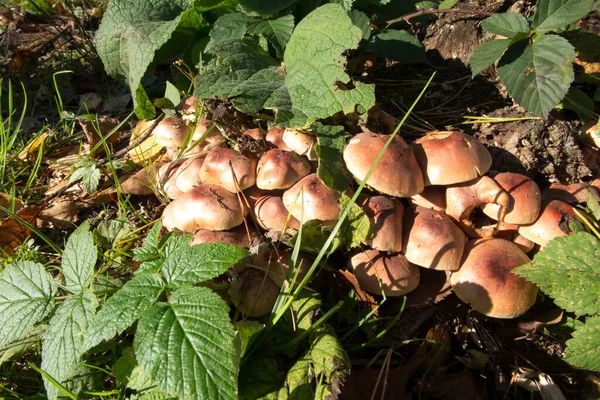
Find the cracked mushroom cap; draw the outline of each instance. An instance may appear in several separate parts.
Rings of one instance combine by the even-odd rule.
[[[529,224],[534,222],[539,215],[541,204],[541,194],[538,185],[531,179],[521,174],[505,172],[497,174],[493,179],[505,190],[510,199],[510,204],[503,220],[504,222],[514,224]],[[501,217],[502,213],[501,207],[497,204],[493,203],[487,203],[482,207],[482,211],[491,218],[497,220]]]
[[[257,166],[256,184],[258,188],[269,190],[286,189],[292,186],[299,180],[311,172],[311,166],[308,160],[304,157],[292,152],[285,151],[278,149],[272,149],[265,153],[260,159]]]
[[[403,224],[404,207],[398,199],[393,199],[383,196],[372,196],[366,198],[362,203],[362,207],[365,213],[372,221],[373,235],[371,239],[367,241],[367,244],[376,250],[398,252],[402,250]]]
[[[425,268],[438,270],[455,271],[459,269],[466,241],[464,233],[450,218],[441,212],[421,207],[406,209],[404,221],[404,240],[402,252],[410,262]]]
[[[470,241],[466,246],[461,268],[451,274],[451,283],[454,291],[459,298],[477,311],[487,316],[497,318],[515,318],[521,316],[535,303],[538,289],[534,284],[511,272],[515,268],[531,261],[529,257],[519,249],[517,245],[509,241],[495,238]]]
[[[200,171],[200,177],[203,182],[221,186],[232,193],[236,193],[254,185],[256,174],[256,160],[252,158],[248,158],[237,151],[226,147],[215,147],[207,154]]]
[[[285,151],[294,151],[283,141],[283,137],[285,130],[284,128],[273,127],[266,133],[265,140],[275,147]]]
[[[400,136],[395,136],[383,155],[379,163],[367,181],[367,185],[383,194],[399,197],[410,197],[423,191],[424,187],[423,177],[414,155],[412,148]],[[366,132],[356,135],[350,140],[343,153],[343,158],[348,169],[357,180],[362,181],[365,177],[390,136]]]
[[[407,260],[405,256],[399,253],[391,254],[374,250],[367,250],[351,257],[348,263],[356,278],[361,288],[371,293],[381,295],[382,289],[386,296],[400,296],[410,292],[416,288],[420,281],[420,272],[418,267]]]
[[[168,117],[159,122],[153,132],[157,143],[168,148],[177,148],[181,146],[190,132],[189,126],[182,120],[176,117]]]
[[[490,153],[484,146],[473,137],[457,131],[433,131],[413,142],[412,147],[423,174],[426,186],[433,185],[448,185],[470,181],[486,173],[491,166],[492,160]]]
[[[170,231],[176,228],[185,232],[193,233],[201,229],[205,229],[218,231],[231,229],[241,224],[248,210],[242,210],[238,196],[217,185],[202,184],[181,195],[163,210],[162,218],[164,227]]]
[[[315,136],[307,133],[299,132],[300,131],[286,129],[283,133],[282,139],[285,144],[294,152],[300,155],[306,156],[309,160],[313,161],[317,159],[316,151],[316,147],[317,141]]]
[[[518,231],[521,235],[539,245],[543,247],[551,240],[555,238],[568,235],[568,222],[577,218],[572,206],[559,200],[553,200],[543,206],[542,210],[538,218],[534,223],[527,225],[520,225]]]
[[[340,210],[339,202],[341,194],[329,188],[318,178],[316,174],[310,174],[300,180],[283,194],[283,203],[293,216],[302,224],[310,220],[331,221],[338,221]]]

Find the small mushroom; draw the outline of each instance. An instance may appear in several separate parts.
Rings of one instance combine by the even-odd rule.
[[[535,221],[539,214],[541,206],[541,196],[539,187],[532,179],[520,174],[507,172],[498,174],[493,178],[508,195],[510,199],[510,204],[506,210],[503,210],[503,205],[496,203],[487,203],[482,206],[482,210],[486,215],[495,220],[499,220],[502,218],[503,222],[515,224],[529,224]]]
[[[418,267],[407,260],[405,256],[399,253],[391,254],[374,250],[368,250],[352,256],[348,263],[354,274],[361,288],[373,294],[381,294],[382,292],[387,296],[401,296],[413,290],[418,286],[420,279],[420,272]]]
[[[537,220],[533,224],[519,226],[518,232],[526,238],[543,247],[551,240],[557,237],[567,236],[569,231],[568,222],[577,219],[577,218],[572,206],[561,201],[557,200],[553,200],[543,206],[540,214]]]
[[[257,166],[256,184],[259,188],[268,190],[285,189],[290,187],[303,177],[307,175],[311,172],[311,166],[307,159],[293,152],[288,152],[278,149],[272,149],[265,153],[260,159]]]
[[[199,154],[188,158],[181,164],[176,174],[176,180],[175,182],[177,186],[182,192],[186,192],[199,185],[203,182],[200,178],[200,170],[206,155]]]
[[[473,180],[486,173],[490,168],[492,161],[489,151],[473,137],[458,131],[433,131],[413,142],[412,147],[419,165],[422,169],[425,185],[449,185]]]
[[[282,139],[285,144],[294,152],[300,155],[305,156],[312,161],[317,160],[316,149],[316,137],[310,134],[297,131],[293,130],[286,129],[283,134]]]
[[[178,149],[184,143],[185,139],[190,133],[190,128],[180,119],[176,117],[168,117],[159,122],[153,132],[157,143],[162,146],[173,149]]]
[[[247,211],[241,207],[238,196],[217,185],[201,184],[178,197],[164,209],[162,217],[164,227],[170,231],[176,228],[185,232],[193,233],[201,229],[206,229],[218,231],[225,230],[238,226],[242,223]]]
[[[177,199],[184,192],[177,186],[176,182],[178,174],[180,168],[183,163],[183,160],[179,160],[163,164],[159,169],[156,177],[157,185],[158,190],[164,195],[170,199]]]
[[[423,191],[424,187],[422,174],[411,147],[399,136],[395,136],[366,183],[372,188],[384,194],[399,197],[410,197]],[[348,169],[357,180],[362,181],[366,176],[390,136],[367,132],[356,135],[350,140],[343,153],[343,158]]]
[[[235,150],[223,147],[215,147],[207,154],[200,171],[200,177],[203,182],[211,184],[219,185],[232,193],[236,193],[250,187],[255,184],[256,170],[256,160],[245,156]]]
[[[575,183],[567,185],[564,185],[556,183],[552,183],[548,188],[543,191],[542,198],[546,201],[555,200],[559,200],[569,204],[583,203],[587,203],[591,197],[600,202],[600,191],[591,184],[583,183]]]
[[[285,131],[286,130],[281,128],[273,127],[266,133],[265,140],[270,143],[277,148],[284,151],[293,151],[291,147],[286,144],[283,140],[283,136]]]
[[[295,229],[299,229],[300,225],[299,221],[292,215],[288,211],[285,206],[281,197],[275,196],[262,196],[256,203],[254,207],[254,214],[259,225],[264,229],[268,231],[272,231],[281,232],[288,228]]]
[[[535,303],[538,289],[534,284],[510,272],[515,268],[531,261],[514,243],[499,238],[489,238],[470,241],[466,246],[462,264],[459,270],[451,273],[451,283],[454,291],[459,298],[477,311],[487,316],[497,318],[515,318],[521,316]]]
[[[372,196],[367,198],[362,202],[362,206],[365,213],[372,221],[373,235],[371,239],[367,241],[367,244],[376,250],[398,252],[402,250],[403,224],[404,207],[398,199],[393,199],[382,196]]]
[[[248,248],[250,245],[251,235],[243,224],[239,226],[225,231],[216,231],[205,229],[201,229],[195,232],[190,245],[206,243],[222,243],[235,245],[239,247]]]
[[[245,316],[257,318],[264,316],[270,313],[280,292],[280,288],[269,278],[265,272],[254,268],[246,268],[239,273],[230,286],[229,293],[233,303]]]
[[[341,195],[334,190],[329,188],[318,178],[316,174],[310,174],[300,180],[283,194],[283,203],[293,216],[303,224],[307,221],[312,220],[329,221],[327,222],[338,221],[340,210],[339,202]]]

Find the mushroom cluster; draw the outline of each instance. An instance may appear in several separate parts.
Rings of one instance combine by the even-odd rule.
[[[358,182],[363,181],[388,141],[389,145],[365,183],[369,194],[362,194],[357,201],[371,221],[372,235],[347,261],[363,290],[388,296],[403,296],[419,286],[421,268],[446,271],[455,294],[474,309],[490,317],[513,318],[522,315],[534,304],[537,292],[535,285],[510,272],[529,261],[527,254],[535,245],[544,246],[551,238],[568,234],[565,222],[576,218],[573,207],[560,199],[556,191],[543,199],[538,185],[526,176],[513,173],[490,173],[491,155],[485,147],[470,136],[458,131],[434,131],[408,145],[401,137],[369,132],[358,133],[349,140],[343,154],[346,167]],[[172,200],[164,210],[162,218],[165,228],[194,234],[193,243],[220,241],[246,247],[250,244],[249,228],[257,227],[272,234],[297,229],[308,220],[319,220],[326,230],[339,219],[341,194],[327,187],[315,173],[316,139],[311,133],[272,128],[268,133],[256,128],[244,134],[262,143],[260,152],[228,147],[222,135],[206,119],[200,119],[195,132],[185,131],[183,122],[165,118],[154,132],[174,160],[160,167],[157,178],[164,194]],[[290,277],[299,282],[312,262],[306,255],[293,269],[289,251],[266,250],[256,254],[235,269],[237,274],[231,289],[232,302],[247,316],[258,317],[269,313],[282,286],[290,284]],[[162,125],[176,127],[170,137],[161,129]]]

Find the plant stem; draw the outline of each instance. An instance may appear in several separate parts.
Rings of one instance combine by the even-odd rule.
[[[392,20],[386,21],[388,26],[395,23],[403,21],[408,23],[411,19],[420,16],[424,15],[441,14],[451,14],[451,15],[464,13],[469,14],[487,16],[495,15],[495,12],[467,9],[430,9],[426,10],[422,10],[403,16],[397,18]]]

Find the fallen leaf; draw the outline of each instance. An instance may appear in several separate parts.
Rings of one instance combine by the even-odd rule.
[[[93,147],[101,141],[101,136],[105,137],[113,131],[120,123],[118,119],[105,116],[103,116],[94,121],[86,118],[76,118],[83,131],[88,143]],[[107,144],[115,144],[119,138],[118,131],[114,131],[106,140]],[[104,146],[99,146],[93,154],[95,156],[104,153]]]
[[[137,164],[148,165],[157,158],[164,147],[158,144],[154,135],[152,135],[136,146],[131,149],[128,153],[133,162]],[[150,127],[153,123],[153,121],[140,121],[133,130],[130,141],[130,145],[135,143]]]
[[[154,193],[153,188],[157,184],[150,175],[148,169],[144,168],[132,175],[127,176],[121,179],[121,183],[119,187],[112,190],[115,192],[119,192],[124,194],[141,195],[150,195]]]
[[[23,204],[19,199],[7,194],[0,192],[0,206],[10,210],[11,208],[11,204],[15,203],[14,204],[14,208],[13,212],[18,212],[23,206]],[[0,210],[0,218],[4,218],[8,215],[7,214]]]
[[[378,304],[375,300],[373,296],[361,289],[359,284],[356,278],[353,273],[347,270],[340,270],[339,273],[344,277],[348,284],[350,284],[352,288],[355,292],[358,298],[360,305],[371,310],[375,310]],[[378,316],[377,310],[374,315]],[[334,271],[334,275],[336,274]]]
[[[22,161],[24,161],[32,157],[36,157],[38,152],[38,148],[40,148],[48,137],[48,132],[44,132],[22,149],[16,157]]]
[[[51,224],[56,227],[62,229],[72,228],[74,223],[78,221],[78,215],[82,208],[80,202],[72,199],[63,198],[54,200],[51,204],[49,204],[39,213],[38,218],[44,222],[41,226]]]
[[[92,110],[96,110],[101,104],[103,99],[99,94],[94,92],[83,94],[79,96],[79,110],[86,113]]]
[[[31,230],[14,217],[10,216],[0,221],[0,247],[6,254],[14,254],[14,249],[19,246],[31,235]],[[31,207],[29,208],[23,208],[16,213],[18,217],[32,225],[35,226],[36,218],[41,211],[41,207]]]
[[[102,113],[113,114],[121,112],[127,109],[127,105],[131,102],[132,97],[128,94],[120,96],[113,96],[109,98],[104,100],[101,111]]]

